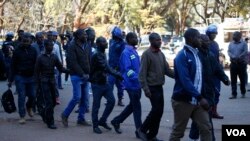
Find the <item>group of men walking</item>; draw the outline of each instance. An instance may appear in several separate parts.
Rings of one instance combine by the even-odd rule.
[[[77,104],[79,108],[77,120],[78,125],[93,127],[93,133],[102,134],[101,126],[108,130],[112,129],[107,122],[115,104],[115,98],[113,93],[114,85],[117,85],[118,95],[118,106],[124,106],[123,100],[123,90],[126,90],[129,98],[129,103],[120,114],[111,119],[111,123],[116,133],[121,134],[122,130],[120,125],[125,121],[127,117],[133,114],[135,129],[135,136],[144,141],[160,141],[157,136],[164,109],[164,95],[163,86],[165,82],[165,75],[176,80],[175,81],[172,98],[172,106],[174,113],[174,122],[171,134],[169,138],[170,141],[179,141],[183,136],[188,122],[191,117],[192,121],[191,129],[189,137],[194,140],[199,138],[203,141],[215,141],[212,118],[224,119],[217,112],[217,106],[219,101],[220,89],[220,80],[226,85],[230,85],[230,80],[219,63],[219,46],[214,40],[217,33],[217,28],[214,24],[207,28],[206,34],[200,34],[197,29],[189,28],[184,34],[186,43],[182,49],[177,55],[174,61],[174,69],[170,68],[165,56],[161,51],[161,38],[159,34],[153,33],[149,34],[150,47],[144,51],[141,57],[137,54],[138,39],[137,35],[130,31],[125,37],[122,31],[119,27],[115,27],[112,31],[112,38],[109,42],[103,37],[98,37],[95,42],[95,32],[93,28],[77,29],[73,34],[73,38],[60,47],[52,37],[59,34],[54,31],[47,32],[46,41],[42,32],[36,33],[36,41],[32,43],[32,37],[30,33],[25,32],[20,35],[18,46],[13,49],[13,53],[9,62],[8,75],[9,88],[15,80],[18,96],[18,106],[20,118],[19,123],[24,124],[26,110],[32,118],[35,105],[44,122],[51,129],[56,129],[53,116],[56,103],[59,103],[58,98],[58,79],[55,74],[59,75],[63,72],[69,74],[73,88],[72,97],[67,106],[61,114],[62,124],[68,128],[68,118]],[[240,32],[234,32],[234,41],[229,46],[229,55],[232,63],[230,68],[232,84],[232,97],[229,99],[235,99],[237,95],[237,75],[240,75],[242,97],[245,97],[246,89],[245,91],[246,71],[246,55],[247,47],[241,40],[241,36]],[[143,90],[145,95],[150,101],[152,108],[144,121],[142,121],[140,100],[142,91]],[[92,124],[85,119],[85,114],[89,109],[89,92],[90,86],[93,94],[92,113],[91,112]],[[101,117],[98,116],[102,96],[106,99],[106,106]],[[66,68],[63,67],[63,59],[61,51],[62,47],[66,49]],[[107,58],[105,51],[109,46],[109,54]],[[25,107],[25,97],[28,96],[28,100]]]

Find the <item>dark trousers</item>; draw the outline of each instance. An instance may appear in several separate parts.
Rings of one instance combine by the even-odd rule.
[[[56,84],[52,82],[41,82],[40,88],[41,90],[42,97],[38,97],[43,99],[39,99],[44,102],[44,108],[41,113],[40,113],[43,119],[46,123],[48,125],[54,124],[54,108],[56,104],[56,93],[55,95]]]
[[[199,129],[197,124],[193,121],[192,120],[190,131],[189,136],[191,139],[198,140],[199,138]],[[209,120],[211,124],[211,128],[212,126],[211,131],[213,140],[211,141],[215,141],[216,140],[214,135],[214,131],[212,119],[212,111],[210,108],[209,113]]]
[[[129,96],[130,101],[129,105],[127,105],[125,109],[117,116],[113,119],[113,122],[121,124],[119,123],[121,123],[130,115],[133,113],[134,121],[136,129],[139,129],[137,128],[141,127],[142,123],[141,118],[141,105],[140,101],[141,95],[141,89],[136,89],[134,90],[127,90],[127,92]]]
[[[214,78],[215,92],[215,100],[214,98],[215,102],[214,100],[215,104],[216,106],[219,102],[220,93],[221,89],[221,83],[219,79],[215,78]]]
[[[163,115],[164,104],[163,89],[161,85],[159,86],[149,86],[149,87],[151,94],[150,100],[151,104],[152,107],[150,112],[146,118],[146,119],[143,123],[140,129],[141,129],[141,131],[147,134],[148,139],[151,139],[155,137],[158,133],[160,123],[162,115]]]
[[[62,88],[62,75],[61,77],[62,73],[60,72],[58,72],[57,77],[57,88]]]
[[[59,80],[58,82],[59,78],[60,73],[61,74],[56,68],[54,72],[55,72],[55,84],[56,82],[55,87],[56,85],[55,90],[55,94],[57,99],[59,96],[59,92],[58,87],[59,89],[59,82],[58,84]]]
[[[121,100],[123,98],[124,94],[123,93],[122,82],[118,79],[115,77],[111,75],[108,76],[108,81],[110,85],[112,90],[114,90],[114,84],[117,88],[117,95],[119,100]]]
[[[93,100],[92,115],[92,119],[93,127],[97,127],[98,125],[98,123],[106,123],[108,117],[112,111],[114,107],[115,103],[115,99],[111,88],[109,84],[100,85],[91,83],[93,84],[91,84],[93,95]],[[107,101],[107,103],[101,118],[98,121],[98,114],[100,106],[102,96],[103,98],[104,96]]]
[[[237,77],[239,77],[240,82],[240,86],[241,94],[245,94],[246,93],[246,89],[245,85],[246,81],[246,74],[247,64],[243,63],[231,63],[230,68],[231,85],[232,93],[233,96],[237,96]]]

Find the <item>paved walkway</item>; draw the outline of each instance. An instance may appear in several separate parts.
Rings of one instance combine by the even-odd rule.
[[[64,85],[64,89],[60,91],[61,105],[56,106],[55,111],[55,118],[58,129],[54,130],[48,129],[41,119],[39,115],[35,115],[34,119],[27,118],[27,123],[23,125],[18,124],[18,119],[19,117],[17,112],[12,114],[4,113],[3,109],[0,105],[0,141],[25,141],[29,140],[42,141],[139,141],[136,137],[134,133],[135,129],[132,115],[121,125],[123,132],[122,134],[116,134],[114,130],[110,131],[101,128],[104,134],[94,134],[91,127],[82,127],[76,125],[77,114],[73,112],[70,116],[69,121],[69,127],[65,129],[62,125],[60,117],[61,113],[68,103],[72,96],[71,90],[72,88],[70,84],[66,84],[68,85]],[[223,124],[250,124],[250,96],[249,91],[246,95],[246,99],[239,98],[232,100],[227,99],[230,95],[231,88],[226,86],[222,85],[222,89],[220,102],[218,108],[219,113],[224,115],[225,119],[222,120],[214,119],[215,134],[217,141],[221,141],[221,129]],[[171,127],[173,123],[173,111],[171,106],[170,99],[172,93],[174,82],[171,78],[166,78],[166,82],[164,86],[165,106],[158,137],[159,138],[167,141],[171,131]],[[143,94],[141,101],[142,105],[142,119],[144,120],[150,109],[150,104],[148,100]],[[121,112],[123,108],[116,105],[113,111],[108,120],[110,124],[110,120]],[[0,82],[0,96],[7,88],[6,82]],[[183,138],[183,141],[188,141],[188,135],[190,127],[190,122]],[[101,114],[103,111],[105,100],[103,99],[100,111]],[[124,102],[127,104],[128,102],[128,97],[126,93],[125,94]],[[86,119],[91,119],[91,113],[86,114]],[[92,97],[90,97],[90,103],[92,103]],[[17,100],[17,95],[15,95],[15,100]],[[14,91],[14,88],[11,89]]]

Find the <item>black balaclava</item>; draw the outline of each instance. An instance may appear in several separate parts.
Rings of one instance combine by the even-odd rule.
[[[32,35],[28,32],[24,32],[22,36],[21,43],[22,47],[26,48],[30,46],[32,42]]]
[[[107,48],[108,44],[107,46],[107,40],[103,37],[98,37],[96,41],[97,49],[99,51],[103,53],[104,53],[106,48]]]
[[[45,40],[44,42],[45,50],[46,54],[52,54],[50,53],[54,50],[53,49],[54,44],[52,40]]]

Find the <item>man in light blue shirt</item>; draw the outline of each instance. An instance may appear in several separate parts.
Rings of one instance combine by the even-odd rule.
[[[232,92],[232,96],[228,99],[236,99],[237,97],[237,77],[239,77],[240,81],[240,89],[242,97],[243,98],[245,97],[246,89],[245,85],[247,80],[246,79],[246,73],[248,58],[248,48],[246,42],[241,39],[242,37],[242,36],[241,32],[237,31],[233,33],[233,40],[229,45],[228,50],[228,54],[230,58],[231,63],[230,68],[231,86]]]

